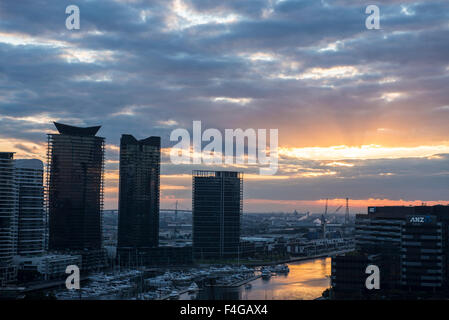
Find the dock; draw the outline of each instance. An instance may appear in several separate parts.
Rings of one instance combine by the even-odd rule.
[[[162,296],[158,299],[156,300],[168,300],[170,296],[169,294],[167,295]],[[178,291],[179,296],[183,294],[188,293],[189,290],[187,289],[182,290]]]
[[[247,283],[255,280],[261,277],[261,275],[255,275],[255,276],[245,279],[236,281],[230,284],[226,285],[213,285],[213,287],[228,288],[238,287],[243,285]]]
[[[257,262],[245,263],[245,265],[253,267],[264,266],[268,266],[280,264],[288,264],[288,263],[304,261],[316,259],[321,258],[325,258],[332,257],[336,255],[345,253],[350,252],[354,250],[354,248],[347,248],[349,249],[336,250],[336,251],[320,253],[315,255],[293,257],[289,259],[284,259],[276,261],[262,262]]]

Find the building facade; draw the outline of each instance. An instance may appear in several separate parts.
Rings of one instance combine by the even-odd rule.
[[[161,142],[160,137],[151,137],[141,140],[137,140],[131,135],[122,135],[120,147],[120,167],[119,200],[118,242],[117,245],[119,254],[121,249],[138,248],[144,248],[157,247],[159,243],[159,220],[160,174],[160,146]]]
[[[68,265],[75,265],[81,268],[82,266],[82,258],[80,255],[42,254],[43,255],[23,256],[16,256],[13,261],[18,268],[19,278],[22,282],[41,280],[64,279],[67,278],[66,269]]]
[[[135,248],[121,248],[119,251],[119,264],[129,268],[141,266],[175,266],[175,267],[191,265],[193,263],[192,254],[192,246],[188,245],[180,246],[166,246],[162,245],[157,247]]]
[[[104,151],[104,138],[95,136],[101,126],[85,128],[75,127],[55,122],[59,134],[48,134],[48,172],[47,176],[48,196],[49,231],[49,249],[59,251],[86,250],[101,250],[102,244],[102,223],[103,193]]]
[[[15,173],[19,196],[18,201],[18,226],[17,255],[24,256],[39,255],[43,253],[45,249],[45,231],[46,217],[44,207],[43,167],[42,161],[35,159],[19,159],[15,161]]]
[[[370,291],[366,288],[365,281],[368,276],[366,273],[366,268],[370,265],[376,265],[382,270],[384,267],[381,255],[377,254],[378,255],[356,252],[338,256],[332,258],[331,269],[331,285],[333,289],[333,298],[352,298],[359,299],[369,295]],[[380,286],[383,291],[385,286],[385,282],[382,275],[380,278]]]
[[[368,207],[368,215],[356,215],[356,247],[357,253],[336,258],[335,260],[343,269],[344,261],[354,260],[354,256],[358,255],[377,254],[379,263],[382,267],[381,272],[382,285],[384,289],[399,291],[416,296],[430,292],[434,294],[440,294],[449,293],[449,246],[448,242],[449,222],[449,206],[438,205],[434,206],[413,206]],[[343,287],[348,281],[337,267],[331,272],[335,276],[333,286],[337,292],[339,286]]]
[[[199,259],[213,259],[234,258],[238,256],[240,243],[240,231],[243,200],[243,173],[239,172],[221,171],[205,171],[197,170],[193,172],[192,202],[193,222],[193,250],[194,258]]]
[[[16,268],[13,265],[13,258],[17,253],[17,233],[18,201],[18,192],[15,180],[13,153],[5,152],[0,152],[0,287],[3,287],[16,280],[17,272]]]
[[[448,286],[448,259],[447,230],[449,226],[447,221],[448,217],[427,214],[407,215],[402,229],[401,260],[401,284],[410,290],[423,289],[437,290]],[[445,214],[449,214],[449,209]]]

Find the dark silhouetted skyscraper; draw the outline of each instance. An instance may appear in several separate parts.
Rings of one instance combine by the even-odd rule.
[[[121,136],[120,153],[120,172],[119,195],[119,210],[118,243],[119,254],[121,249],[157,247],[159,234],[159,205],[160,183],[160,137],[151,137],[141,140],[137,140],[131,135],[125,135]]]
[[[12,264],[13,257],[17,251],[17,221],[18,199],[17,187],[15,182],[14,167],[13,153],[7,152],[0,152],[0,287],[4,286],[14,281],[16,277],[16,270]]]
[[[331,284],[337,298],[369,297],[374,292],[366,289],[365,282],[366,276],[366,267],[371,264],[377,265],[381,269],[380,286],[383,296],[395,298],[412,297],[426,297],[425,292],[433,294],[437,292],[446,296],[449,288],[449,206],[444,205],[424,206],[400,206],[368,207],[368,214],[357,214],[355,219],[356,229],[355,239],[356,251],[351,253],[333,258]]]
[[[242,198],[243,173],[238,172],[218,171],[202,171],[198,170],[193,172],[192,204],[193,218],[193,252],[195,258],[204,259],[229,258],[237,257],[239,249],[240,239],[240,221],[242,212],[243,196]]]
[[[43,162],[37,159],[19,159],[15,161],[15,171],[16,181],[18,188],[19,199],[18,204],[18,230],[17,251],[18,255],[25,256],[38,255],[43,253],[45,249],[45,222],[44,199],[43,176]]]
[[[69,250],[100,249],[102,245],[102,228],[101,221],[103,202],[104,143],[104,138],[95,136],[101,126],[81,128],[58,123],[54,123],[60,134],[48,134],[48,182],[49,193],[48,197],[49,223],[49,250]]]

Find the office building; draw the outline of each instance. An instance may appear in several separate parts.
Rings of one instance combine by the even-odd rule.
[[[15,161],[15,174],[19,197],[18,200],[18,224],[17,255],[24,256],[38,255],[43,253],[45,249],[45,223],[44,198],[43,175],[43,165],[42,161],[35,159],[19,159]]]
[[[331,269],[331,286],[333,289],[333,298],[348,298],[361,299],[371,293],[366,287],[365,281],[368,276],[365,271],[369,265],[377,265],[382,272],[385,266],[380,254],[369,254],[355,251],[344,255],[337,256],[332,258]],[[380,278],[380,288],[383,290],[386,285],[384,277],[384,271]]]
[[[119,194],[118,253],[122,250],[129,249],[157,247],[159,236],[159,213],[160,179],[160,146],[161,142],[160,137],[151,137],[141,140],[137,140],[131,135],[126,134],[121,136],[120,151],[120,171]]]
[[[440,210],[445,207],[436,207],[432,210],[427,212],[413,213],[407,216],[402,228],[401,263],[401,285],[406,287],[408,290],[427,289],[436,290],[448,287],[449,249],[448,243],[449,210]]]
[[[197,170],[193,172],[192,202],[193,220],[193,254],[196,259],[213,259],[234,258],[238,256],[239,252],[241,219],[243,200],[243,173],[226,171],[207,171]]]
[[[383,288],[399,290],[417,295],[423,292],[441,293],[449,288],[449,246],[448,242],[449,218],[449,206],[435,205],[437,206],[411,206],[369,207],[367,215],[356,215],[356,249],[359,255],[378,254],[378,259],[383,267],[381,271],[383,282]],[[336,269],[332,271],[335,276],[333,286],[338,292],[338,287],[344,287],[339,283],[349,282],[342,276],[338,277],[337,274],[344,274]],[[336,263],[343,267],[343,260],[354,260],[354,254],[335,258]]]
[[[87,250],[102,250],[102,224],[103,190],[104,154],[104,138],[96,136],[100,126],[84,128],[55,123],[58,134],[48,134],[48,176],[47,174],[49,225],[49,249],[58,251]]]
[[[16,280],[17,271],[13,264],[13,258],[17,253],[17,229],[18,193],[15,181],[13,153],[5,152],[0,152],[0,287],[3,287]]]

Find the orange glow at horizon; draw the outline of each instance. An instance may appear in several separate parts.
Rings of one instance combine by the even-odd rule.
[[[449,143],[440,143],[440,144],[411,147],[386,147],[379,145],[365,145],[357,147],[342,146],[297,148],[291,147],[279,147],[280,161],[279,165],[281,169],[285,166],[285,172],[289,173],[290,166],[301,168],[303,172],[270,176],[261,176],[257,174],[249,173],[244,174],[244,180],[258,182],[294,179],[313,179],[325,176],[335,175],[333,168],[344,167],[348,170],[356,169],[357,164],[351,163],[351,160],[376,159],[382,159],[387,158],[392,159],[418,157],[436,160],[441,158],[438,154],[449,153]],[[324,206],[324,200],[278,200],[256,199],[244,199],[244,212],[259,211],[262,207],[268,212],[302,210],[302,208],[310,208],[310,210],[321,210]],[[170,206],[177,200],[186,209],[191,207],[191,199],[176,198],[166,192],[179,190],[184,191],[190,190],[192,177],[190,172],[181,174],[161,174],[161,207]],[[22,139],[10,139],[0,138],[0,151],[16,152],[15,158],[37,158],[46,161],[46,142],[33,142]],[[366,199],[350,200],[351,207],[364,211],[367,206],[410,205],[420,205],[425,201],[428,205],[441,204],[448,204],[448,201],[405,200],[375,199]],[[107,169],[104,176],[106,185],[105,190],[105,208],[112,209],[117,207],[118,187],[119,176],[118,169]],[[328,170],[315,171],[311,169],[303,168],[298,164],[291,163],[283,164],[281,159],[300,159],[320,161],[322,166],[327,166]],[[344,199],[330,199],[328,205],[333,206],[344,205]],[[111,144],[106,144],[106,149],[115,153],[120,150],[118,146]],[[108,159],[107,164],[118,165],[118,159]],[[169,148],[163,148],[162,154],[167,156]],[[243,170],[250,167],[246,165],[239,165]],[[161,166],[171,165],[168,163]]]
[[[314,200],[280,200],[258,199],[244,199],[244,211],[250,212],[257,211],[253,209],[257,206],[287,208],[291,208],[290,211],[296,210],[300,211],[317,210],[314,212],[320,212],[324,211],[326,199]],[[424,204],[429,206],[438,205],[449,205],[449,201],[445,200],[437,201],[407,200],[377,199],[372,198],[367,199],[349,199],[350,212],[354,213],[354,211],[361,212],[365,212],[369,206],[419,206]],[[332,210],[342,205],[344,208],[346,199],[336,199],[328,199],[329,213],[333,212]],[[272,210],[273,212],[286,210],[288,209]]]
[[[258,199],[244,199],[243,212],[259,212],[263,213],[278,212],[292,212],[295,210],[302,212],[310,211],[313,213],[322,213],[324,210],[326,199],[314,200],[280,200]],[[358,213],[366,213],[369,206],[420,206],[424,204],[428,206],[439,205],[449,205],[449,200],[433,201],[408,200],[376,199],[371,198],[367,199],[349,199],[349,205],[351,214]],[[164,209],[169,209],[174,208],[176,202],[179,201],[179,208],[186,210],[191,210],[192,198],[185,198],[175,197],[171,195],[163,195],[163,191],[161,191],[161,200],[160,207]],[[346,199],[329,199],[328,204],[329,208],[328,213],[333,213],[338,206],[343,206],[343,209],[339,211],[340,215],[344,213],[344,208]],[[106,209],[117,209],[117,198],[109,198],[105,206]],[[260,210],[261,206],[264,210]]]

